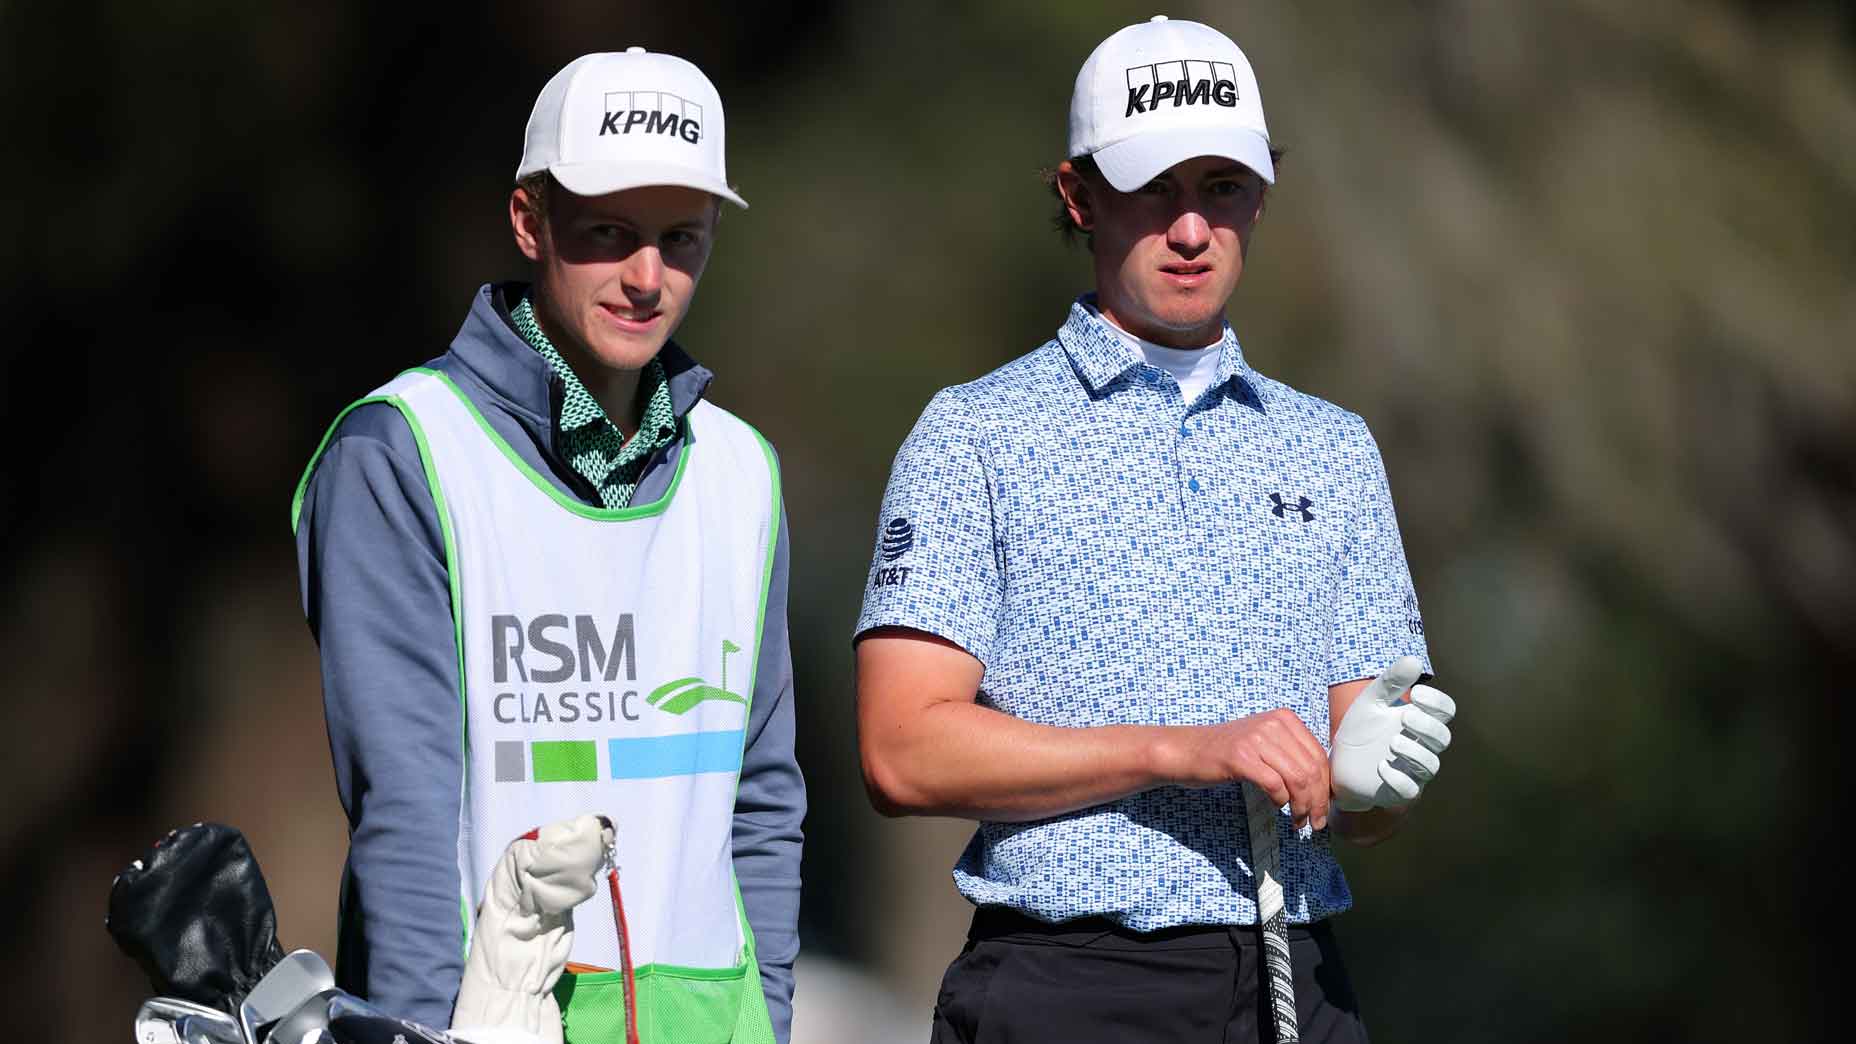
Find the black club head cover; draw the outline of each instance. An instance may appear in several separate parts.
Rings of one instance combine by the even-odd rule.
[[[157,994],[181,998],[234,1014],[247,993],[284,955],[276,936],[275,910],[265,881],[244,837],[238,830],[221,824],[199,823],[173,831],[116,878],[110,890],[106,927],[120,948],[139,964]]]

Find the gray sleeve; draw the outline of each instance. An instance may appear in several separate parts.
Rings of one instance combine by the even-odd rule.
[[[792,665],[786,615],[790,550],[787,525],[783,512],[776,548],[733,825],[734,864],[746,915],[755,935],[762,985],[778,1042],[785,1044],[789,1038],[794,987],[793,964],[799,949],[798,924],[801,884],[802,823],[806,809],[805,784],[796,760]]]
[[[415,442],[403,417],[389,404],[367,404],[344,417],[307,483],[296,535],[304,613],[319,645],[326,719],[337,789],[349,821],[350,843],[343,890],[339,977],[345,988],[398,1015],[438,1027],[447,1026],[463,968],[459,873],[456,867],[462,759],[457,653],[442,532]]]

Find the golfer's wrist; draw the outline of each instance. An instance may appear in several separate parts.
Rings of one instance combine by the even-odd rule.
[[[1141,759],[1140,768],[1149,787],[1173,785],[1204,785],[1194,770],[1193,735],[1201,726],[1149,726],[1142,728]]]

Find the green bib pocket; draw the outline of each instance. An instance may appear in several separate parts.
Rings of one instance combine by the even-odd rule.
[[[738,967],[719,969],[687,968],[658,964],[635,970],[639,1036],[643,1044],[731,1044],[736,1038],[748,984],[755,984],[755,1004],[762,1004],[755,975],[749,975],[751,956]],[[553,991],[563,1013],[564,1044],[621,1044],[625,1039],[624,989],[621,972],[564,973]]]

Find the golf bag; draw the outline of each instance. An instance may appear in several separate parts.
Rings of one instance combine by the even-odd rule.
[[[453,1019],[463,1030],[443,1031],[397,1018],[339,989],[325,961],[309,949],[285,953],[276,937],[275,913],[265,881],[242,835],[230,826],[200,823],[171,832],[112,882],[106,926],[121,949],[137,962],[157,995],[143,1004],[134,1024],[139,1044],[561,1044],[560,1011],[551,993],[571,947],[572,907],[595,894],[601,870],[610,868],[614,828],[604,817],[585,816],[527,833],[510,844],[485,896]],[[616,870],[609,873],[615,906],[619,900]]]

